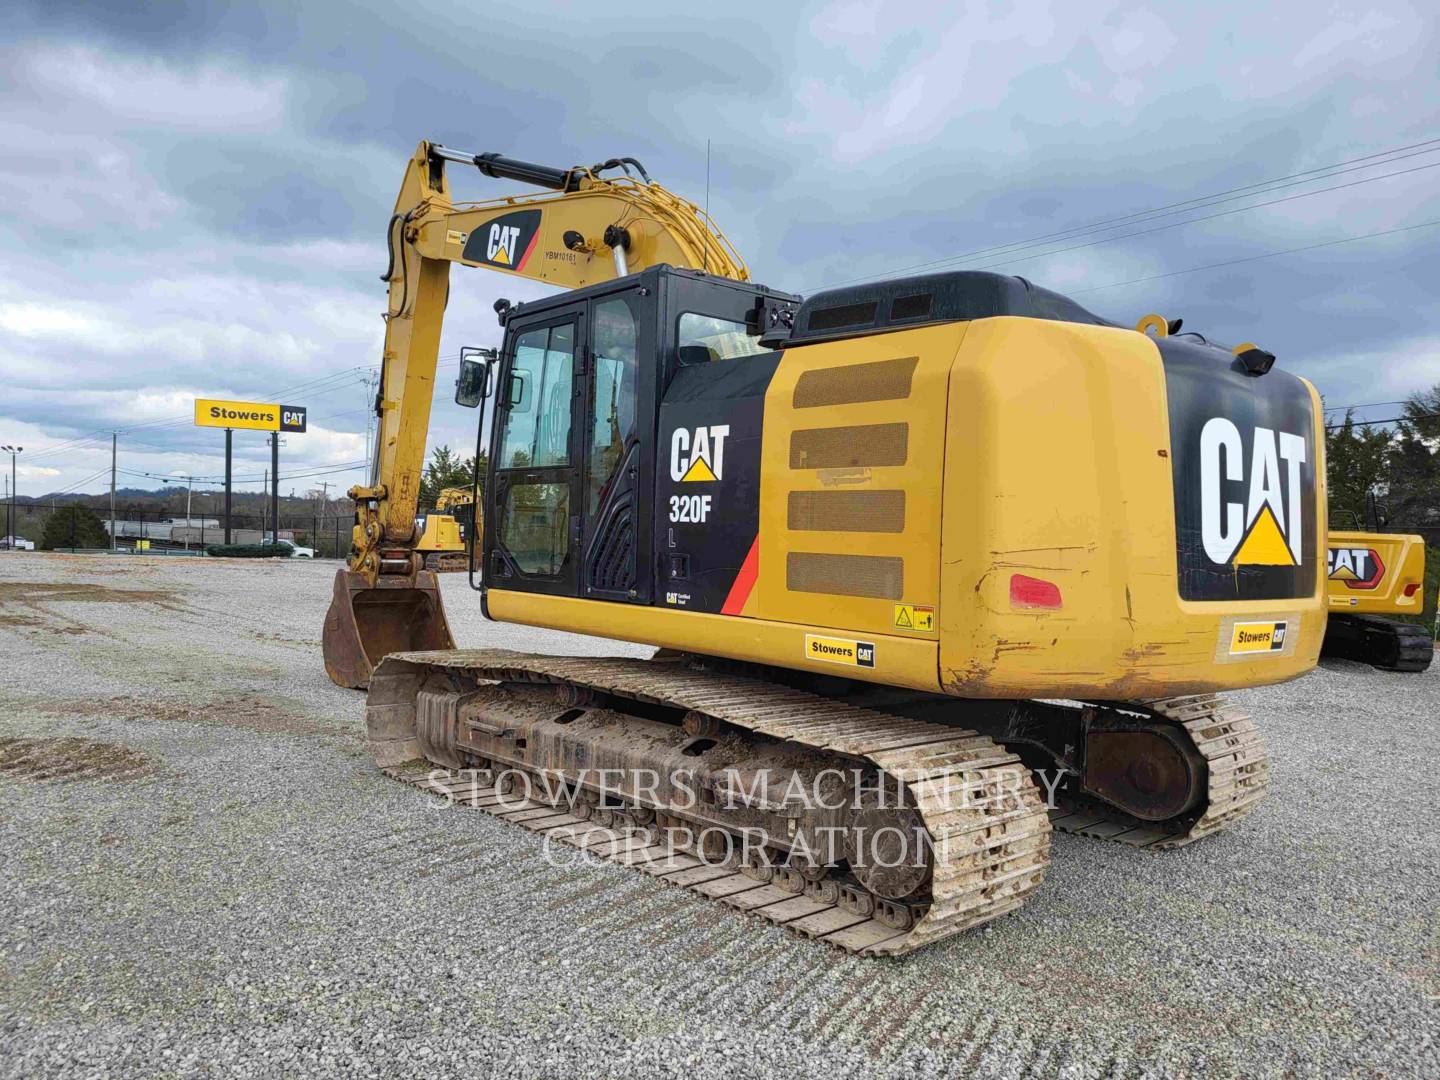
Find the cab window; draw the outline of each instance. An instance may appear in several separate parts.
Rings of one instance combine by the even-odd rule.
[[[684,366],[701,363],[735,359],[771,351],[761,346],[757,338],[747,335],[745,323],[692,312],[685,312],[679,316],[677,338],[679,361]]]
[[[568,465],[571,416],[571,384],[574,348],[574,323],[567,323],[530,331],[521,335],[517,341],[508,390],[499,464],[500,468],[535,468]]]
[[[592,412],[586,473],[587,513],[593,515],[599,508],[604,494],[613,487],[627,450],[636,437],[636,410],[638,369],[636,320],[625,299],[611,299],[595,305],[592,324],[593,364]]]

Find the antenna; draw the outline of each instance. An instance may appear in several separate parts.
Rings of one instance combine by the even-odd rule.
[[[707,138],[706,151],[705,213],[706,219],[702,269],[708,271],[708,249],[710,233],[710,216],[709,212],[710,198],[711,152],[711,140]]]

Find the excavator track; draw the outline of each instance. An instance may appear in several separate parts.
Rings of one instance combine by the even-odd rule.
[[[370,752],[385,773],[608,860],[627,865],[838,948],[863,955],[898,955],[954,935],[1016,910],[1040,884],[1047,869],[1051,830],[1047,809],[1029,771],[1015,754],[978,732],[859,707],[758,679],[688,670],[680,664],[643,660],[548,657],[496,650],[393,653],[375,670],[366,702]],[[438,673],[465,680],[466,684],[550,684],[583,694],[596,692],[651,707],[685,710],[688,717],[765,737],[820,760],[864,765],[903,786],[909,805],[922,823],[932,865],[928,896],[901,904],[870,894],[852,877],[833,867],[821,879],[803,878],[785,866],[776,871],[707,860],[697,850],[678,851],[657,832],[611,829],[609,811],[601,824],[556,803],[507,796],[490,774],[426,760],[421,748],[432,721],[420,701],[423,686]]]
[[[1428,670],[1434,656],[1435,645],[1425,628],[1418,625],[1366,614],[1332,613],[1329,617],[1321,655],[1359,661],[1381,669],[1412,673]]]
[[[470,561],[465,552],[431,552],[426,554],[424,560],[424,570],[440,573],[463,572],[469,568]]]
[[[1213,695],[1196,695],[1138,702],[1154,716],[1172,722],[1187,735],[1206,765],[1207,779],[1201,814],[1159,823],[1140,820],[1093,799],[1059,795],[1057,808],[1051,811],[1053,827],[1062,831],[1159,850],[1178,848],[1232,826],[1250,814],[1265,796],[1269,782],[1268,752],[1252,719],[1241,709]]]

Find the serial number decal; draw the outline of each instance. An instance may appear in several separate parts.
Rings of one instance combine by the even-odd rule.
[[[805,638],[805,654],[810,660],[840,664],[846,666],[875,668],[875,647],[873,643],[841,638],[807,634]]]
[[[1260,654],[1281,652],[1284,648],[1288,630],[1288,621],[1266,621],[1262,622],[1236,622],[1231,632],[1229,647],[1230,655]]]

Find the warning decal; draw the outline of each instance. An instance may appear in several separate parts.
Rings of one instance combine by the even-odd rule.
[[[916,632],[932,632],[935,628],[935,608],[930,606],[896,604],[894,607],[893,626],[898,629]]]

